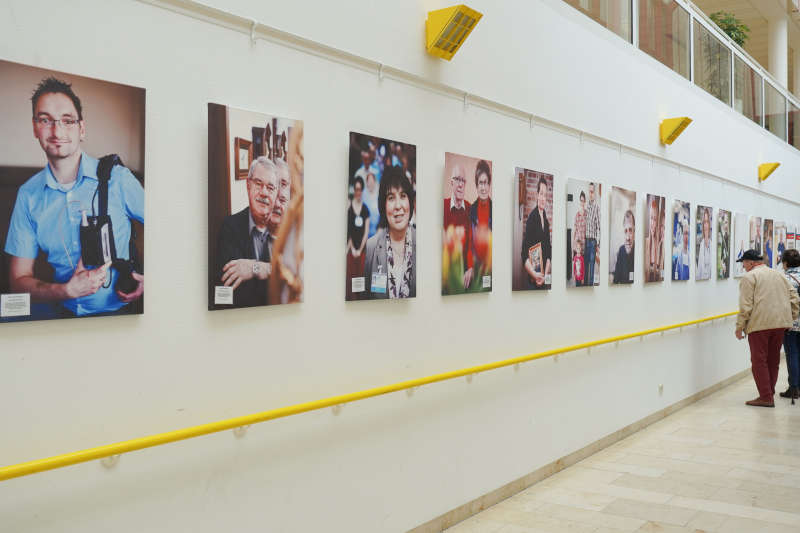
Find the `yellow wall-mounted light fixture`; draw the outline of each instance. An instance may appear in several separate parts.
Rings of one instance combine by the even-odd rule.
[[[426,23],[426,51],[432,55],[445,59],[449,62],[482,17],[482,14],[464,5],[457,5],[447,8],[428,12]]]
[[[759,181],[763,181],[767,179],[780,165],[777,161],[772,163],[764,163],[759,165],[758,170]]]
[[[674,118],[664,119],[660,124],[660,137],[662,144],[671,145],[674,141],[686,128],[693,120],[688,117],[678,117]]]

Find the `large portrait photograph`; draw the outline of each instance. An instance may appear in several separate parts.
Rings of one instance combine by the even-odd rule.
[[[760,217],[751,216],[749,220],[749,228],[748,249],[755,249],[760,255],[762,252],[762,218]]]
[[[346,250],[346,280],[345,301],[381,299],[403,299],[416,297],[416,218],[415,214],[416,180],[416,145],[360,133],[349,132],[349,169],[347,181],[346,211],[347,223]]]
[[[690,216],[690,203],[681,201],[676,199],[673,203],[672,216],[672,280],[679,281],[685,281],[690,279],[690,237],[691,233]]]
[[[748,216],[743,213],[736,213],[734,216],[733,241],[734,245],[732,267],[734,278],[738,278],[743,276],[745,272],[743,267],[743,263],[738,261],[743,255],[745,251],[749,249],[749,229]]]
[[[304,167],[303,122],[217,104],[208,103],[208,249],[208,310],[217,310],[303,302],[303,237]]]
[[[762,238],[763,246],[763,260],[765,265],[770,267],[770,268],[774,266],[774,260],[773,262],[774,252],[773,236],[774,222],[772,219],[763,219],[763,226]]]
[[[717,228],[717,279],[728,279],[730,275],[730,263],[731,223],[731,212],[723,209],[718,209]]]
[[[707,280],[711,279],[712,271],[712,223],[713,211],[712,207],[698,205],[696,209],[695,248],[696,267],[695,272],[695,280]]]
[[[514,216],[514,230],[512,290],[549,290],[552,286],[552,238],[553,204],[553,175],[519,167],[515,168],[517,201]]]
[[[644,283],[655,282],[660,282],[664,280],[664,258],[665,212],[665,197],[647,194],[646,198],[645,215],[644,268]]]
[[[0,262],[0,322],[133,314],[143,313],[144,285],[144,245],[145,89],[0,60],[0,104],[4,142],[0,146],[0,241],[4,249]]]
[[[566,232],[567,250],[566,278],[568,287],[595,286],[599,285],[600,279],[599,269],[600,257],[597,252],[600,244],[601,228],[601,209],[602,185],[598,182],[592,182],[570,179],[567,182],[566,208],[567,224]]]
[[[451,153],[445,153],[445,169],[443,179],[442,283],[442,295],[462,294],[468,292],[490,292],[492,288],[492,161]]]
[[[636,192],[622,188],[614,186],[611,192],[609,251],[609,283],[614,284],[632,284],[635,279],[635,260]]]
[[[775,254],[776,252],[775,259],[776,266],[780,264],[783,252],[787,249],[787,226],[785,221],[774,221]]]

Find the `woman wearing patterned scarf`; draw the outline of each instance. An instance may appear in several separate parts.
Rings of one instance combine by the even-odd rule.
[[[366,247],[365,272],[366,291],[369,299],[396,298],[408,298],[416,296],[416,250],[415,229],[409,225],[414,208],[414,191],[410,182],[399,167],[387,167],[380,181],[378,204],[380,219],[378,232],[368,239]]]

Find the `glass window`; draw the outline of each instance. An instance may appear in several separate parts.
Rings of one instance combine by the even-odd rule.
[[[725,103],[730,105],[731,51],[707,29],[695,20],[694,25],[694,83]]]
[[[756,71],[747,65],[743,60],[738,57],[734,56],[734,108],[738,111],[758,124],[762,125],[762,78]]]
[[[786,98],[767,81],[764,85],[765,91],[765,128],[781,139],[786,140]]]
[[[800,149],[800,109],[791,102],[789,102],[789,109],[788,122],[789,132],[788,130],[789,138],[789,143],[796,148]]]
[[[689,13],[678,5],[675,1],[651,0],[638,0],[639,12],[639,48],[676,72],[689,79],[690,73],[689,29],[690,19]]]
[[[568,4],[574,7],[605,27],[617,34],[627,41],[631,43],[631,0],[563,0]]]

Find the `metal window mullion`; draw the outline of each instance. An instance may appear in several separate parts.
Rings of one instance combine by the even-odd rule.
[[[638,49],[639,47],[639,4],[640,0],[630,0],[631,31],[631,42],[634,47]]]
[[[695,24],[695,19],[693,11],[689,11],[690,20],[689,21],[689,40],[690,62],[689,67],[690,73],[689,79],[690,83],[695,83],[695,71],[694,67],[695,63],[695,42],[694,38]]]

